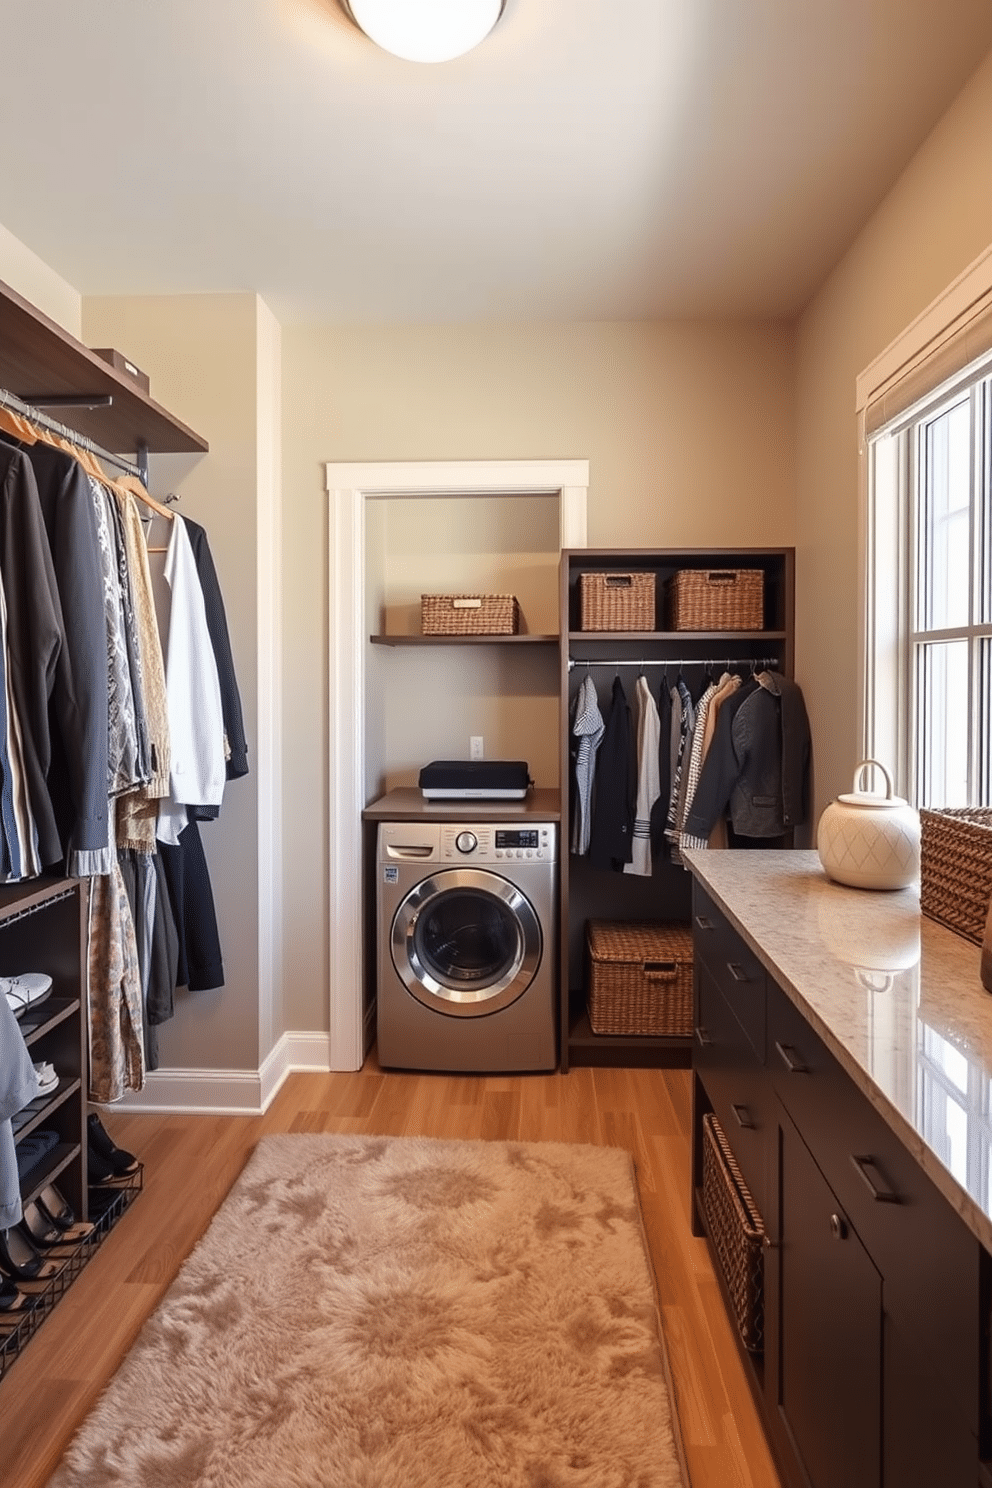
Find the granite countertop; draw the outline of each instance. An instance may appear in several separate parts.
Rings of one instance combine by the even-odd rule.
[[[688,867],[853,1079],[987,1249],[992,1250],[992,1003],[979,978],[980,948],[920,914],[917,888],[880,893],[843,887],[828,880],[814,851],[688,851],[684,855]]]

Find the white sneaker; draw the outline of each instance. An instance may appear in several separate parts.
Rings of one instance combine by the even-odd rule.
[[[43,1062],[33,1066],[38,1079],[38,1095],[46,1095],[54,1091],[59,1086],[59,1077],[51,1062]]]
[[[15,1014],[19,1014],[30,1005],[41,1001],[48,996],[52,986],[52,977],[42,973],[26,973],[16,976],[8,977],[0,976],[0,989],[5,993],[8,1003]]]

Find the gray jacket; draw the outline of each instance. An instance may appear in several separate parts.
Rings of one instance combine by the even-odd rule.
[[[763,672],[721,706],[712,743],[703,764],[692,805],[686,817],[681,843],[685,847],[706,847],[711,830],[727,809],[736,836],[764,839],[782,836],[808,819],[811,748],[810,729],[800,686],[776,672]]]

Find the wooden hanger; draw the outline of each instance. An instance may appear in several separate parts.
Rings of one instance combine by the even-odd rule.
[[[22,442],[30,445],[37,442],[39,436],[33,427],[24,418],[0,403],[0,427],[12,436]]]
[[[151,509],[171,522],[176,514],[168,507],[152,498],[142,483],[136,477],[125,474],[119,477],[115,484],[129,491]]]

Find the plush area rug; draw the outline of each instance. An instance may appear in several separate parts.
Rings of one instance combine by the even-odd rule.
[[[71,1446],[50,1488],[510,1488],[685,1488],[657,1307],[630,1157],[621,1150],[589,1146],[317,1135],[265,1137]]]

